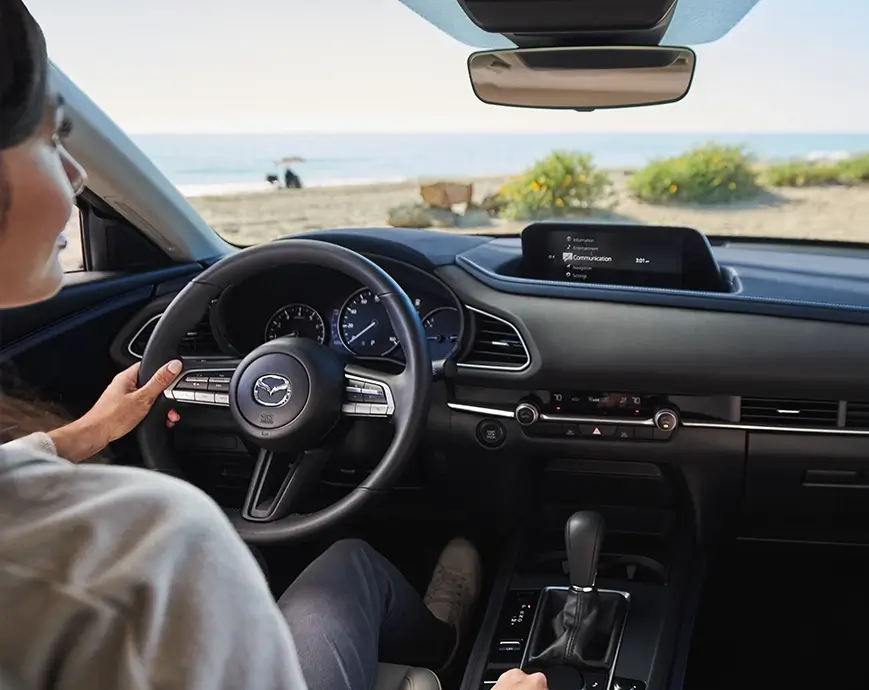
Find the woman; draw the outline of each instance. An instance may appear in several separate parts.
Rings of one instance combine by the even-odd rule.
[[[135,428],[182,367],[173,360],[139,389],[136,366],[118,374],[92,409],[79,420],[49,431],[32,433],[0,446],[0,687],[119,689],[131,688],[240,689],[373,687],[379,657],[404,663],[435,665],[450,659],[479,588],[479,560],[474,548],[462,539],[451,542],[441,556],[424,603],[393,566],[365,543],[349,539],[334,545],[298,578],[276,605],[256,562],[218,507],[195,487],[159,474],[133,468],[72,464],[91,457]],[[0,308],[30,304],[53,296],[64,278],[58,260],[58,239],[71,212],[74,195],[84,186],[84,173],[64,149],[59,133],[66,130],[60,101],[46,86],[47,57],[41,31],[19,0],[0,0]],[[3,398],[0,423],[25,430],[37,425],[41,411]],[[545,687],[543,676],[507,673],[496,689]],[[181,418],[172,410],[166,423],[173,426]]]

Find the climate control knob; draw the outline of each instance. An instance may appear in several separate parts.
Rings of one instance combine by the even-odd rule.
[[[660,430],[669,432],[675,430],[679,423],[679,418],[678,414],[675,410],[668,408],[662,408],[655,413],[653,419],[655,427]]]
[[[514,412],[514,417],[519,424],[523,426],[529,426],[535,424],[538,420],[540,415],[538,407],[533,403],[525,401],[518,404]]]

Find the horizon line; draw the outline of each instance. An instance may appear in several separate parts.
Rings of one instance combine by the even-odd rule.
[[[515,130],[496,130],[492,131],[470,130],[359,130],[308,129],[302,130],[222,131],[148,130],[127,130],[129,136],[152,135],[189,136],[251,136],[274,135],[446,135],[466,134],[478,136],[507,135],[640,135],[830,135],[869,135],[869,130],[701,130]]]

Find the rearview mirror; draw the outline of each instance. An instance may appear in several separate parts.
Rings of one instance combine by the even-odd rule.
[[[523,107],[587,110],[654,105],[676,102],[684,97],[690,88],[695,66],[695,54],[688,48],[650,47],[556,47],[500,50],[474,53],[468,59],[469,74],[475,94],[482,101],[489,104]]]

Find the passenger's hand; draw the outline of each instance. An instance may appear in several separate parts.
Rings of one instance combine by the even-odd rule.
[[[58,455],[74,462],[81,461],[99,453],[110,443],[126,435],[139,424],[165,389],[173,382],[182,369],[182,363],[175,359],[159,369],[149,381],[138,388],[139,362],[116,375],[94,406],[78,420],[49,434],[57,446]],[[167,426],[172,426],[180,420],[180,416],[173,410],[167,415]]]
[[[499,677],[497,683],[493,686],[493,690],[548,690],[546,676],[542,673],[527,674],[518,669],[512,669],[507,671]]]

